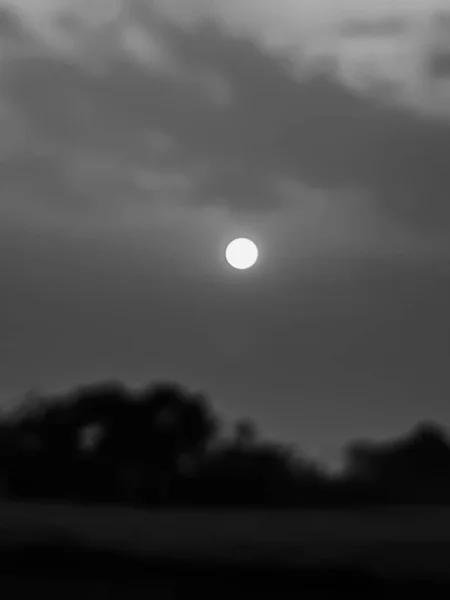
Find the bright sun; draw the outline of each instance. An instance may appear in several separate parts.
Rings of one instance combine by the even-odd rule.
[[[229,243],[226,249],[226,259],[229,264],[236,269],[244,270],[250,268],[256,263],[258,256],[258,249],[254,242],[245,238],[238,238]]]

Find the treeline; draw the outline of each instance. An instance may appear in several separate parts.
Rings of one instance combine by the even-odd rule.
[[[332,476],[290,446],[267,441],[260,436],[254,423],[248,420],[237,421],[231,434],[224,435],[224,424],[214,412],[207,398],[173,383],[162,383],[134,390],[117,383],[104,383],[78,388],[66,394],[32,397],[0,418],[0,494],[7,498],[58,500],[81,502],[112,502],[151,506],[175,506],[322,507],[343,507],[403,503],[450,503],[450,447],[445,431],[433,423],[423,423],[405,437],[389,443],[352,442],[345,450],[345,469],[338,475]]]

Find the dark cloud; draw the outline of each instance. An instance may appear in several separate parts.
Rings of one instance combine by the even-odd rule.
[[[446,10],[441,10],[436,12],[432,21],[432,27],[435,35],[428,49],[426,64],[427,72],[430,77],[432,85],[437,81],[449,79],[450,75],[450,11]]]
[[[450,123],[424,118],[409,111],[366,98],[341,84],[331,73],[320,73],[298,80],[281,59],[270,56],[249,40],[229,36],[211,24],[188,31],[166,24],[164,39],[178,60],[181,76],[153,71],[123,58],[112,61],[104,74],[95,74],[73,63],[49,58],[22,59],[7,73],[5,84],[11,102],[23,114],[38,136],[55,144],[85,147],[107,153],[127,164],[152,164],[145,141],[145,133],[158,130],[173,138],[179,150],[173,165],[206,164],[209,173],[198,193],[198,201],[205,203],[223,202],[237,210],[262,209],[279,204],[280,199],[274,191],[277,181],[282,178],[298,179],[307,185],[332,190],[358,189],[376,199],[381,210],[406,226],[440,228],[450,226],[450,173],[447,164],[450,148]],[[220,74],[233,91],[233,101],[225,106],[215,104],[191,75],[205,69]]]
[[[449,32],[450,28],[450,10],[446,9],[435,10],[433,17],[434,24],[438,32],[444,34]]]
[[[40,205],[49,205],[55,212],[74,213],[82,209],[82,204],[86,201],[86,197],[78,192],[71,186],[64,169],[64,165],[61,159],[53,155],[48,156],[31,152],[24,156],[17,156],[2,160],[0,164],[0,176],[2,192],[5,202],[22,203],[25,211],[38,209]]]
[[[400,35],[408,31],[412,23],[411,19],[404,15],[388,15],[380,18],[349,18],[340,26],[340,33],[343,37],[354,38],[369,38],[373,37],[377,38],[390,37]]]
[[[208,148],[210,155],[227,153],[251,168],[258,168],[262,173],[297,178],[310,185],[331,189],[342,188],[358,188],[376,197],[384,209],[407,224],[436,226],[449,218],[450,173],[446,166],[450,148],[450,124],[420,117],[398,107],[388,106],[357,94],[337,81],[331,74],[317,74],[299,81],[294,80],[283,62],[267,55],[250,42],[218,36],[212,29],[206,29],[191,38],[183,37],[182,54],[191,62],[206,60],[225,75],[235,91],[236,102],[219,124],[226,124],[226,130],[205,128],[204,151]],[[196,141],[197,149],[202,141],[200,133]]]
[[[23,39],[23,26],[19,18],[14,11],[6,7],[0,7],[0,42],[11,40]]]
[[[433,78],[440,79],[450,80],[450,48],[448,51],[436,52],[432,53],[429,59],[428,68],[429,72]]]

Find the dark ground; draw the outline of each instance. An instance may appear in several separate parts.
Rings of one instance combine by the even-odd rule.
[[[409,524],[417,523],[417,535],[407,531],[407,523],[397,510],[380,515],[363,513],[334,515],[319,512],[275,514],[187,513],[148,512],[106,507],[40,506],[4,504],[0,509],[0,592],[3,598],[42,597],[47,599],[74,598],[81,600],[111,598],[204,598],[255,597],[292,598],[301,595],[306,599],[336,596],[341,593],[366,598],[392,597],[415,592],[426,597],[440,598],[450,593],[449,538],[446,534],[445,512],[422,515],[421,522],[415,510],[408,516]],[[339,518],[347,537],[355,542],[353,558],[340,553],[335,534]],[[395,522],[405,534],[403,540],[392,538],[383,542],[381,532],[374,547],[374,535],[383,520],[388,531]],[[356,529],[366,522],[367,526],[359,537],[349,533],[349,523],[352,518]],[[257,539],[250,539],[265,521],[267,526]],[[439,566],[434,570],[417,568],[428,562]],[[382,556],[389,557],[389,569],[382,569]],[[86,532],[97,527],[101,535],[86,536]],[[409,560],[412,568],[406,571],[404,566]],[[426,522],[430,536],[424,537]],[[139,522],[143,538],[137,536]],[[436,534],[441,519],[441,536]],[[122,528],[121,536],[111,534]],[[105,535],[108,522],[111,536]],[[397,556],[399,569],[393,568]],[[209,525],[212,535],[203,529]],[[313,537],[315,527],[319,540]],[[314,557],[307,554],[312,547]],[[357,556],[365,557],[358,564]],[[235,521],[235,531],[229,531]],[[175,523],[171,532],[169,523]],[[329,530],[328,543],[325,534]]]
[[[321,568],[305,569],[260,566],[256,564],[226,566],[226,562],[216,565],[200,561],[143,560],[105,551],[92,551],[68,545],[64,547],[60,545],[44,547],[40,546],[11,550],[1,555],[0,579],[2,586],[2,596],[6,598],[40,596],[49,599],[58,598],[95,599],[112,598],[140,598],[150,595],[155,598],[204,598],[257,597],[290,598],[302,595],[307,598],[330,597],[340,593],[360,595],[365,598],[377,598],[386,594],[421,593],[434,597],[450,592],[450,585],[421,581],[402,582],[378,578],[362,570]]]

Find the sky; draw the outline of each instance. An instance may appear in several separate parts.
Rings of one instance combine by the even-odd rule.
[[[0,0],[0,397],[5,404],[31,390],[50,391],[105,379],[119,379],[134,386],[168,378],[207,394],[216,410],[227,418],[252,417],[266,436],[294,443],[309,454],[334,464],[344,443],[357,437],[383,438],[402,434],[424,418],[450,424],[450,395],[450,6],[443,0]],[[242,235],[256,241],[261,255],[254,269],[234,271],[223,260],[226,243]]]

